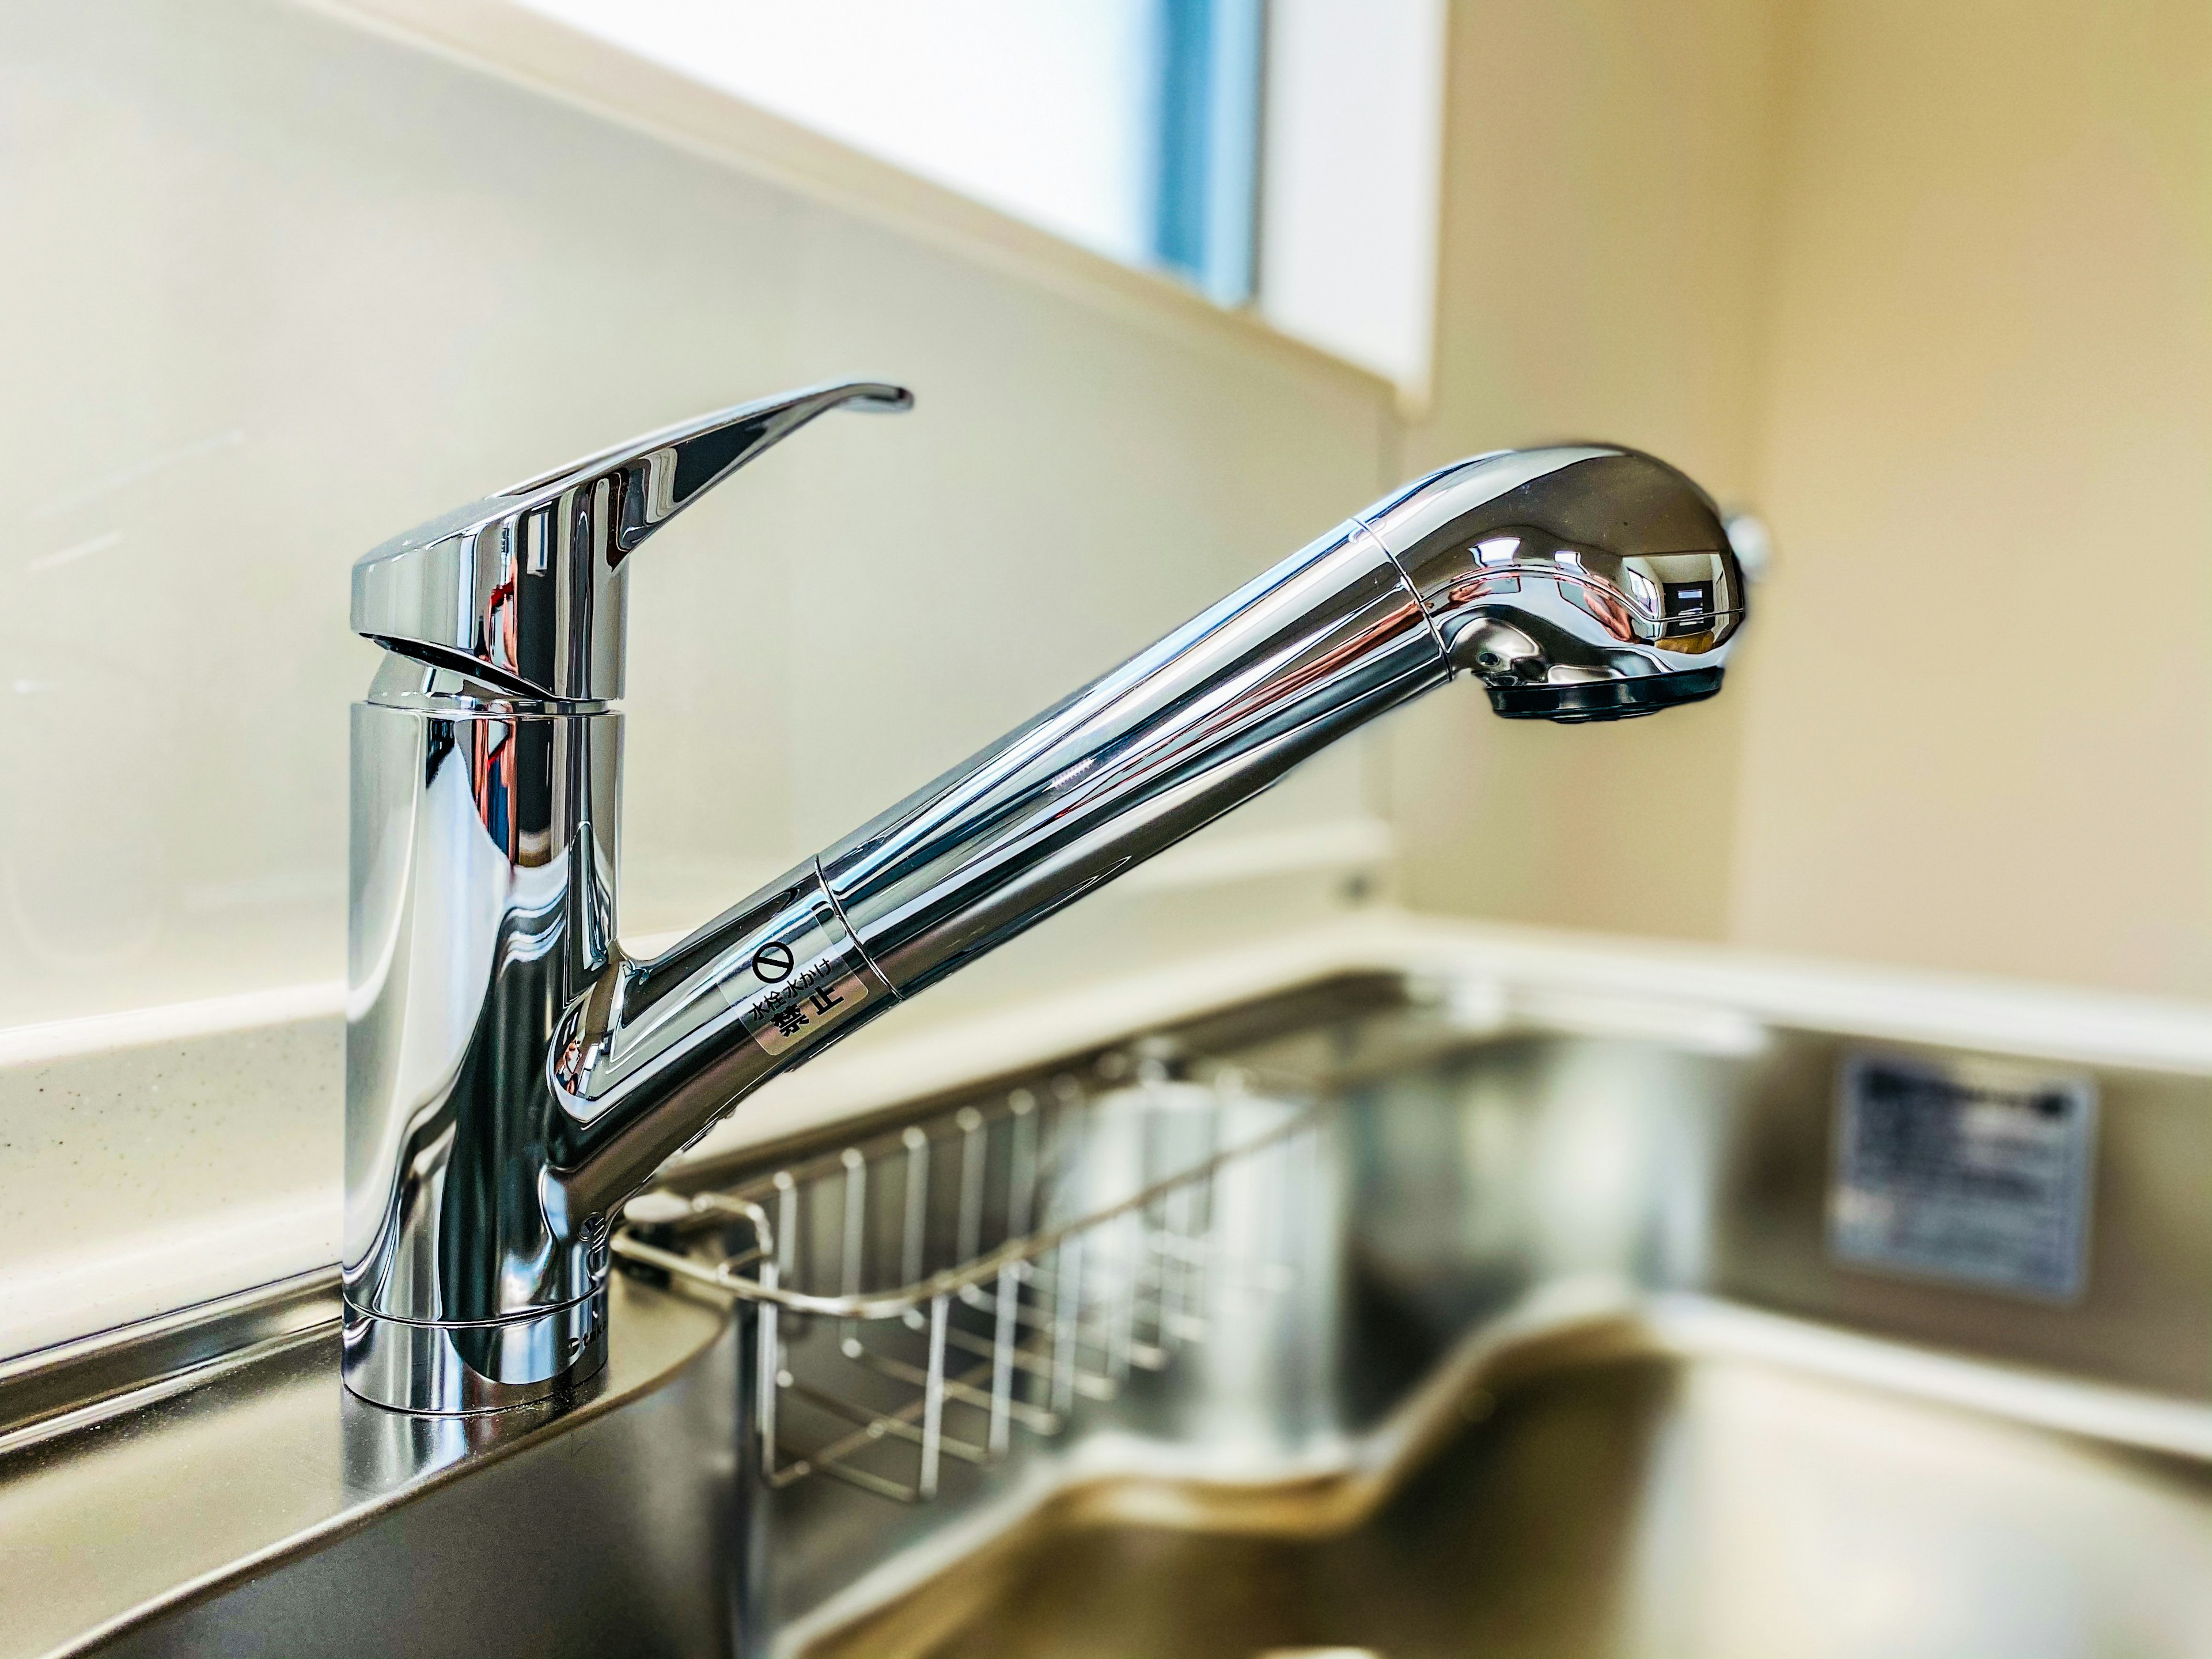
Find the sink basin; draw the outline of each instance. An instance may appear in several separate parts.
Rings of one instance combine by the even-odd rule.
[[[900,1510],[860,1493],[794,1485],[768,1504],[780,1659],[1284,1655],[1681,1656],[1681,1659],[2175,1658],[2212,1652],[2212,1087],[2189,1075],[2098,1069],[2100,1133],[2085,1283],[2069,1298],[1861,1268],[1837,1256],[1828,1232],[1836,1079],[1863,1045],[1831,1033],[1680,1024],[1682,1039],[1607,1029],[1601,1009],[1501,1021],[1406,986],[1346,982],[1193,1024],[1176,1035],[1176,1066],[1194,1075],[1215,1058],[1260,1078],[1304,1079],[1330,1114],[1308,1176],[1273,1188],[1304,1254],[1292,1291],[1233,1323],[1234,1341],[1099,1402],[1076,1432],[992,1469],[957,1471],[936,1505]]]
[[[1402,1485],[1346,1522],[1340,1492],[1311,1482],[1240,1495],[1228,1524],[1144,1525],[1116,1519],[1127,1492],[1042,1518],[808,1651],[808,1659],[1240,1659],[1327,1651],[1413,1659],[1679,1656],[1685,1659],[2082,1659],[2086,1656],[2197,1655],[2212,1650],[2212,1466],[2194,1458],[2144,1454],[1825,1375],[1803,1362],[1779,1365],[1660,1325],[1622,1318],[1534,1346],[1456,1393],[1457,1428]],[[1186,1505],[1202,1518],[1208,1494],[1184,1492]]]

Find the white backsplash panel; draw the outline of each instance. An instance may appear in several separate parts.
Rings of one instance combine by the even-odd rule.
[[[800,384],[858,373],[911,384],[920,408],[902,419],[828,422],[720,493],[651,549],[634,579],[625,853],[641,930],[692,923],[949,766],[1369,501],[1387,478],[1388,391],[1377,381],[1189,307],[1111,307],[834,209],[465,65],[283,0],[78,6],[30,0],[0,12],[1,434],[19,490],[0,595],[0,1028],[328,980],[343,970],[346,706],[365,689],[376,653],[347,629],[348,568],[364,549],[457,502],[647,428]],[[1245,827],[1281,830],[1371,815],[1362,757],[1346,752],[1307,770]]]

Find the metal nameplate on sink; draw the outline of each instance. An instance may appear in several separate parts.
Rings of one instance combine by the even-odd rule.
[[[2096,1084],[2087,1075],[2005,1061],[1847,1050],[1840,1066],[1829,1230],[1830,1250],[1841,1261],[2063,1300],[2076,1297],[2083,1287],[2097,1103]]]

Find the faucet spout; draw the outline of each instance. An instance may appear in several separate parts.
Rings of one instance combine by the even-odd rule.
[[[1300,759],[1380,712],[1448,678],[1443,654],[1416,599],[1387,553],[1362,526],[1348,524],[793,871],[653,961],[622,963],[564,1013],[552,1049],[553,1088],[574,1121],[600,1126],[585,1162],[568,1176],[577,1201],[591,1208],[617,1202],[665,1158],[760,1084],[1261,791]]]
[[[383,677],[356,714],[354,1011],[349,1029],[348,1386],[379,1403],[418,1411],[489,1410],[574,1387],[604,1352],[607,1220],[623,1199],[762,1084],[1263,790],[1303,759],[1390,708],[1461,675],[1481,681],[1500,714],[1570,723],[1634,716],[1712,695],[1747,611],[1742,580],[1714,505],[1682,475],[1632,450],[1586,445],[1476,457],[1391,495],[651,959],[626,957],[614,934],[617,715],[599,702],[519,699],[506,687],[418,663]]]

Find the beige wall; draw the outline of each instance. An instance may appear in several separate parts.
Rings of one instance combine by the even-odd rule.
[[[2198,4],[2087,0],[1801,0],[1795,5],[1463,0],[1455,9],[1437,406],[1407,434],[1407,471],[1471,450],[1569,433],[1616,436],[1656,451],[1770,520],[1781,551],[1724,699],[1655,721],[1568,732],[1498,725],[1470,697],[1431,700],[1395,732],[1391,785],[1415,902],[1464,913],[2198,996],[2212,994],[2212,14]]]
[[[1756,0],[1462,1],[1452,14],[1436,402],[1407,434],[1404,471],[1417,471],[1476,451],[1568,437],[1605,437],[1648,448],[1687,470],[1726,501],[1753,494],[1757,445],[1756,329],[1772,155],[1777,33],[1772,8]],[[1430,908],[1620,931],[1722,939],[1728,920],[1738,752],[1747,698],[1738,694],[1656,720],[1578,727],[1498,720],[1474,688],[1409,710],[1393,730],[1391,784],[1412,902]]]
[[[476,489],[684,410],[847,369],[911,378],[922,409],[906,422],[826,422],[658,543],[637,586],[628,860],[633,927],[675,926],[921,780],[1405,475],[1486,447],[1584,434],[1641,444],[1770,517],[1782,555],[1725,698],[1650,721],[1573,729],[1498,722],[1472,689],[1431,699],[1221,827],[1224,835],[1396,823],[1405,897],[1436,910],[2212,994],[2212,24],[2198,5],[1825,0],[1460,0],[1453,10],[1436,398],[1418,420],[1395,422],[1380,384],[1148,286],[915,228],[621,125],[278,0],[100,10],[38,0],[0,12],[0,101],[40,142],[0,151],[1,434],[23,495],[0,573],[0,1025],[333,977],[343,934],[343,713],[369,662],[343,627],[345,567],[362,546]],[[1174,897],[1175,929],[1139,918],[1117,947],[1104,900],[1038,944],[1084,963],[1186,950],[1234,908]],[[2064,621],[2048,596],[2096,581],[2119,599]],[[691,95],[655,82],[635,102],[679,114]],[[596,48],[574,67],[594,86],[624,74]],[[439,1],[425,19],[504,12]]]
[[[2212,12],[2193,0],[1816,0],[1804,9],[1784,76],[1784,167],[1767,318],[1758,491],[1782,544],[1740,690],[1746,738],[1731,937],[1755,945],[2207,996],[2212,982]]]

